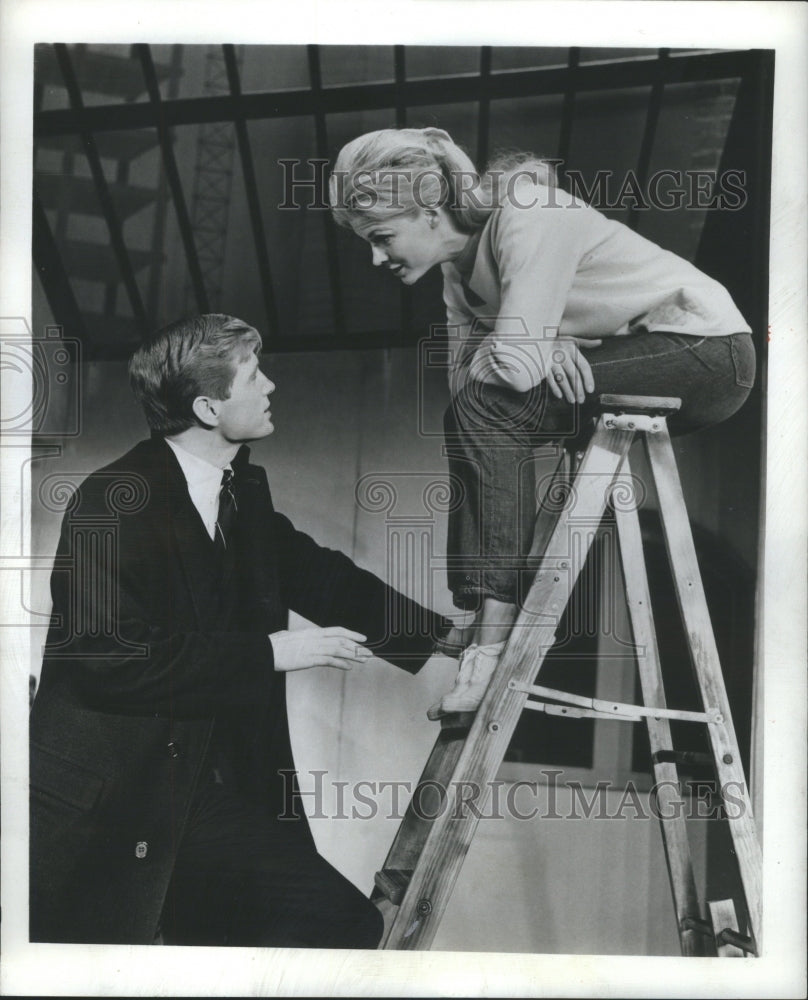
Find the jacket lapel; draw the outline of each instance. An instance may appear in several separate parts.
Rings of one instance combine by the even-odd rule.
[[[160,456],[170,529],[187,588],[192,600],[198,629],[210,620],[215,611],[212,601],[214,595],[206,584],[211,573],[212,545],[199,515],[190,498],[184,474],[171,448],[160,439]]]

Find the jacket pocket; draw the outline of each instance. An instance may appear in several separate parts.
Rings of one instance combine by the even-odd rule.
[[[32,744],[30,762],[30,787],[32,795],[46,796],[83,812],[91,810],[98,800],[106,780],[101,776],[37,744]]]

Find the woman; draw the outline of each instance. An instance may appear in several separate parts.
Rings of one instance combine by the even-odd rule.
[[[601,392],[681,397],[681,409],[669,422],[675,434],[723,421],[742,405],[754,381],[755,358],[750,329],[725,289],[685,260],[661,248],[559,188],[547,163],[523,154],[499,159],[480,176],[467,156],[442,129],[379,130],[359,137],[341,149],[331,180],[331,204],[335,219],[371,244],[373,261],[410,286],[435,265],[442,268],[452,361],[450,367],[451,404],[444,419],[451,472],[462,484],[463,503],[450,514],[448,543],[450,562],[474,564],[448,573],[456,606],[477,611],[473,640],[462,658],[456,685],[428,715],[478,708],[517,612],[533,521],[532,452],[535,445],[577,436]]]

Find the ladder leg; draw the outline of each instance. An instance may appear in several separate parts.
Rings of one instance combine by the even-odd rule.
[[[721,720],[707,725],[718,777],[744,889],[753,938],[760,947],[762,892],[762,857],[723,678],[684,499],[667,427],[659,432],[645,436],[649,460],[657,488],[664,535],[693,665],[705,709],[717,708]]]
[[[375,885],[371,898],[385,916],[386,932],[378,948],[384,948],[396,907],[400,905],[412,873],[416,866],[434,817],[439,815],[445,796],[444,790],[449,787],[469,729],[471,718],[463,725],[464,716],[457,716],[457,725],[451,717],[443,720],[440,733],[432,750],[381,870],[376,874]]]
[[[379,947],[385,948],[391,923],[422,850],[434,818],[442,804],[440,790],[448,788],[474,717],[473,712],[466,715],[444,718],[441,730],[417,784],[416,789],[380,872],[376,874],[374,890],[371,897],[385,917],[386,931]],[[572,457],[567,450],[563,449],[539,508],[535,523],[528,564],[539,565],[562,509],[565,488],[571,487]]]
[[[682,954],[686,956],[701,956],[705,954],[704,937],[696,928],[703,923],[697,893],[682,798],[675,763],[654,762],[655,790],[662,838],[671,885]],[[662,674],[644,557],[638,511],[615,503],[614,507],[626,596],[644,705],[666,708]],[[647,717],[646,721],[652,757],[662,750],[671,750],[673,746],[668,719]],[[628,457],[623,465],[623,473],[629,473]]]
[[[531,683],[552,643],[558,622],[568,601],[596,527],[600,523],[613,480],[632,442],[632,430],[606,430],[601,419],[583,458],[574,485],[574,503],[560,515],[551,534],[537,574],[464,745],[447,792],[446,807],[432,823],[404,898],[395,916],[385,945],[387,949],[413,950],[429,948],[474,835],[480,812],[484,811],[494,781],[528,694],[513,689],[508,682]],[[469,789],[479,792],[475,810],[464,807]],[[570,555],[580,549],[580,566]]]

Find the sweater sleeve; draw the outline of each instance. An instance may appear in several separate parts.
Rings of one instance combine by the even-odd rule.
[[[525,392],[546,377],[536,343],[557,337],[569,293],[586,246],[591,209],[560,191],[528,185],[515,188],[514,196],[500,209],[492,223],[491,248],[499,273],[500,305],[494,331],[485,338],[475,354],[470,372],[473,378]]]

